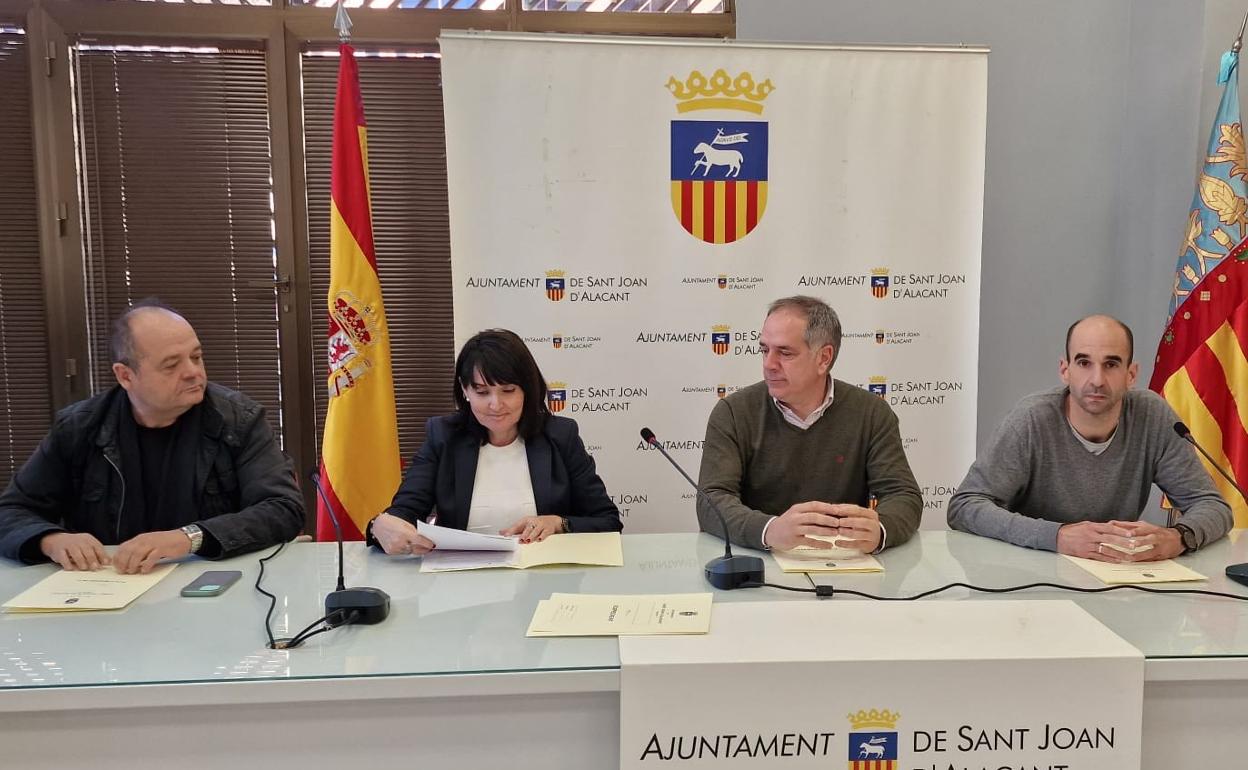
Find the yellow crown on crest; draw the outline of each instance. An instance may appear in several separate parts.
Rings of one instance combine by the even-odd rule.
[[[547,384],[549,390],[559,390],[567,388],[567,383],[560,381],[549,381]]]
[[[567,272],[559,268],[558,269],[545,271],[545,275],[549,278],[563,278]]]
[[[713,332],[720,333],[725,333],[729,332],[731,327],[726,324],[716,324],[711,327]]]
[[[888,379],[884,376],[876,375],[869,378],[869,382],[872,384],[886,384]]]
[[[716,70],[709,79],[696,69],[682,82],[672,75],[665,85],[677,101],[677,112],[684,113],[697,110],[716,109],[736,110],[759,114],[763,111],[763,102],[775,89],[769,78],[757,84],[750,72],[742,72],[733,79],[723,68]]]
[[[850,713],[847,717],[854,729],[875,728],[882,728],[895,729],[900,714],[886,709],[880,710],[874,709],[868,710],[860,710],[855,713]]]
[[[879,267],[881,268],[873,268],[870,273],[874,276],[885,276],[889,275],[890,271],[888,268]]]

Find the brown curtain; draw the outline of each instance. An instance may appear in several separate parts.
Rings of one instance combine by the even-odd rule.
[[[203,345],[209,380],[246,393],[266,408],[271,426],[281,435],[282,414],[266,63],[263,49],[232,42],[215,49],[200,41],[192,49],[126,50],[97,41],[74,48],[84,224],[84,253],[93,385],[97,392],[114,384],[108,343],[112,320],[133,302],[154,295],[179,310],[195,328]]]
[[[453,338],[449,236],[444,130],[440,84],[440,58],[379,58],[357,48],[363,104],[367,122],[371,196],[376,254],[391,337],[400,445],[405,463],[423,442],[425,418],[452,410]],[[329,271],[329,194],[332,116],[338,65],[337,49],[330,57],[307,51],[302,58],[307,188],[315,371],[316,426],[319,445],[326,407],[324,337]]]
[[[0,368],[0,488],[7,485],[14,472],[25,462],[48,428],[50,419],[48,344],[42,283],[33,150],[29,56],[24,34],[0,31],[0,92],[5,96],[0,115],[0,149],[4,182],[0,186]],[[0,29],[17,29],[0,23]]]

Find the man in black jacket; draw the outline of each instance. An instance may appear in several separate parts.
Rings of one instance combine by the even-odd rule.
[[[60,411],[47,436],[0,497],[0,556],[31,563],[52,560],[66,569],[94,570],[111,562],[122,573],[148,572],[161,561],[196,553],[206,558],[225,558],[293,539],[304,526],[304,509],[290,462],[282,453],[259,405],[240,393],[207,382],[200,343],[190,323],[168,307],[144,301],[124,314],[115,324],[112,339],[113,372],[119,385]],[[119,545],[111,559],[102,545]]]

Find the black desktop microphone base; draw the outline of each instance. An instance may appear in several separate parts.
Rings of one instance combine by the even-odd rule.
[[[764,563],[760,557],[735,555],[718,557],[707,563],[705,569],[705,577],[713,587],[723,590],[730,590],[742,587],[746,583],[761,583],[765,580]]]
[[[357,613],[355,618],[349,622],[356,624],[376,624],[386,619],[390,609],[390,596],[382,590],[374,588],[351,588],[332,592],[326,596],[325,603],[326,615],[339,613],[342,620],[331,624],[334,626],[343,625],[345,619],[353,613]]]
[[[1248,563],[1241,563],[1229,565],[1225,568],[1225,573],[1228,578],[1244,585],[1248,585]]]

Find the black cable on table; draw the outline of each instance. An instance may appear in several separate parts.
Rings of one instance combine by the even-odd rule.
[[[1119,590],[1134,590],[1152,594],[1174,594],[1210,596],[1248,602],[1248,596],[1198,589],[1161,589],[1129,584],[1090,588],[1043,582],[997,588],[978,586],[961,582],[952,583],[909,596],[881,596],[848,589],[838,589],[830,585],[815,585],[811,588],[785,586],[777,584],[752,582],[741,584],[745,588],[768,587],[797,592],[811,593],[821,598],[829,598],[844,594],[877,601],[915,601],[958,587],[983,593],[998,594],[1017,592],[1037,588],[1050,588],[1066,591],[1089,594],[1102,593]]]
[[[268,639],[267,648],[272,649],[288,649],[297,647],[311,637],[342,625],[347,625],[359,618],[359,610],[351,610],[349,616],[346,610],[336,610],[314,621],[292,637],[279,639],[274,637],[271,621],[278,597],[261,587],[266,562],[280,554],[286,545],[284,541],[273,552],[259,560],[260,567],[255,584],[255,589],[271,600],[265,618],[265,629]]]
[[[271,627],[271,620],[275,607],[277,601],[277,597],[261,587],[260,583],[264,575],[265,563],[279,554],[285,547],[287,543],[283,542],[269,555],[259,560],[259,572],[255,584],[255,589],[270,599],[270,605],[265,618],[265,629],[269,642],[267,646],[271,649],[275,648],[276,642]]]
[[[326,615],[310,624],[292,638],[275,640],[275,644],[280,645],[279,649],[288,649],[300,646],[305,641],[313,636],[333,629],[339,626],[349,624],[358,618],[359,610],[351,610],[349,616],[346,610],[340,609]]]

